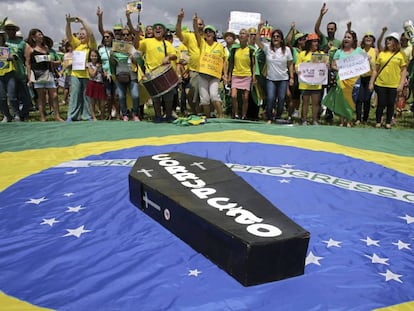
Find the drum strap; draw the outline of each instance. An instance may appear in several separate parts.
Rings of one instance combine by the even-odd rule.
[[[167,56],[167,49],[166,45],[165,40],[163,40],[164,50],[165,56]]]

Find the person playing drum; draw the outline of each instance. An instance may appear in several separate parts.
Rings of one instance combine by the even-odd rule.
[[[143,38],[145,39],[138,38],[137,44],[138,46],[138,50],[142,52],[145,62],[146,72],[148,73],[163,65],[168,65],[172,61],[176,60],[177,57],[175,49],[171,43],[164,39],[166,28],[164,24],[158,22],[153,25],[154,38]],[[173,121],[172,110],[174,94],[177,89],[173,87],[170,91],[160,96],[152,96],[152,98],[155,115],[154,122],[162,122],[162,117],[161,106],[162,100],[165,105],[166,120],[169,122]]]

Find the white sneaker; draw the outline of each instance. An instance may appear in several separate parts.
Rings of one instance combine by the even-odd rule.
[[[292,115],[292,117],[297,118],[299,115],[299,111],[296,109],[295,109]]]
[[[1,123],[5,123],[10,122],[9,118],[6,116],[4,116],[4,117],[1,122]]]
[[[111,112],[111,116],[113,119],[116,115],[116,109],[112,108]]]

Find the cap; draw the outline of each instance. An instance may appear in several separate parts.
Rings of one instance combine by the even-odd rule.
[[[188,26],[184,25],[184,27],[183,25],[181,29],[182,31],[183,32],[189,32],[190,31]]]
[[[155,28],[157,26],[161,26],[162,27],[164,31],[166,31],[166,27],[163,23],[157,22],[153,24],[153,28]]]
[[[16,33],[16,37],[23,38],[23,34],[19,29]]]
[[[232,40],[236,40],[236,36],[235,33],[231,32],[232,31],[228,31],[224,33],[223,36],[224,40],[227,36],[230,36],[234,39]]]
[[[113,25],[113,30],[122,30],[123,28],[122,24],[118,23],[117,23]]]
[[[20,27],[15,24],[11,19],[7,19],[4,25],[5,30],[7,28],[15,28],[17,32],[19,29],[20,31]]]
[[[373,39],[374,43],[376,39],[372,32],[367,32],[364,34],[364,38],[367,37],[371,37]]]
[[[396,32],[393,32],[391,33],[385,37],[387,38],[391,37],[394,38],[398,43],[400,39],[400,35]]]
[[[318,34],[314,33],[310,33],[312,34],[308,34],[306,38],[307,41],[315,40],[319,40],[319,38]]]
[[[256,34],[257,32],[256,28],[252,27],[251,26],[248,30],[248,34]]]
[[[215,33],[216,31],[215,27],[214,27],[211,25],[206,25],[203,30],[205,33],[206,30],[210,30]]]
[[[295,42],[296,41],[302,38],[302,37],[306,37],[307,35],[303,33],[299,32],[300,33],[296,33],[294,37]]]

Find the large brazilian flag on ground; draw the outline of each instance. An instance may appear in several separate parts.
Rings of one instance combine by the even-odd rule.
[[[208,122],[204,125],[187,127],[165,124],[109,122],[81,122],[72,124],[40,123],[7,124],[0,127],[0,310],[198,310],[261,310],[414,310],[414,131],[347,128],[278,126],[245,122]],[[221,161],[295,222],[310,232],[310,241],[303,275],[266,284],[244,287],[209,260],[136,208],[129,200],[128,175],[138,157],[167,152],[179,152]]]

